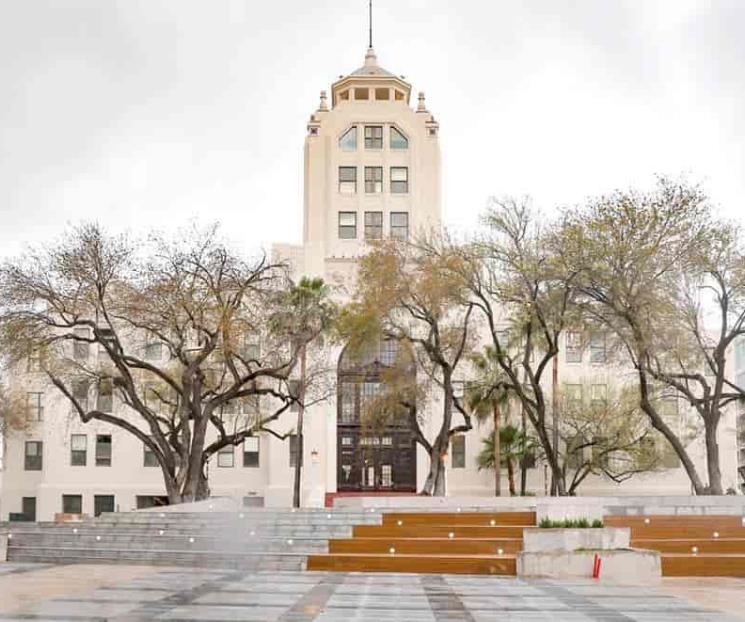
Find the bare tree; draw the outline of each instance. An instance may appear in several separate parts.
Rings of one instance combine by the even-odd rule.
[[[473,305],[467,300],[465,291],[450,263],[462,261],[450,244],[440,239],[424,240],[414,243],[391,239],[379,244],[360,260],[356,291],[353,302],[346,309],[342,319],[343,331],[352,345],[376,339],[381,335],[411,346],[416,352],[419,366],[442,394],[442,420],[437,435],[430,443],[420,431],[416,435],[417,442],[424,447],[430,458],[430,468],[421,493],[441,496],[445,494],[445,457],[451,436],[472,429],[471,418],[454,387],[456,370],[469,351],[469,328]],[[404,402],[408,403],[415,420],[424,415],[411,401],[419,396],[416,388],[411,387],[402,392]],[[464,423],[453,426],[453,411],[460,413]]]
[[[662,179],[655,190],[648,192],[619,192],[590,201],[587,205],[567,212],[557,246],[567,263],[579,272],[583,309],[612,330],[624,346],[634,366],[638,380],[640,406],[655,429],[665,437],[679,457],[697,494],[722,494],[717,431],[723,408],[745,395],[727,375],[727,350],[745,330],[745,281],[743,277],[743,252],[736,227],[712,221],[710,207],[700,189]],[[688,452],[686,439],[675,429],[681,421],[663,416],[654,398],[661,384],[685,400],[703,422],[707,457],[708,485],[702,478]],[[714,330],[706,328],[710,321]]]
[[[304,345],[316,335],[308,326],[276,321],[283,313],[288,281],[283,266],[268,263],[264,257],[247,261],[218,240],[216,230],[197,231],[173,241],[155,237],[145,244],[107,235],[96,225],[84,225],[74,230],[62,243],[6,263],[0,270],[0,344],[16,365],[30,353],[83,422],[102,421],[133,435],[152,451],[160,466],[169,500],[173,503],[204,498],[209,493],[205,469],[210,457],[226,446],[240,444],[278,418],[295,400],[286,385]]]

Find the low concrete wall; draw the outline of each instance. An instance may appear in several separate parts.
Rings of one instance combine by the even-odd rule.
[[[0,562],[7,561],[7,554],[8,536],[4,533],[0,533]]]
[[[638,550],[615,550],[613,551],[534,552],[523,551],[517,554],[517,576],[525,578],[592,578],[592,574],[595,555],[599,555],[601,559],[600,580],[618,583],[627,583],[645,585],[659,581],[661,574],[660,554],[656,551]]]
[[[570,552],[582,549],[603,550],[626,549],[630,548],[630,528],[605,528],[569,528],[545,529],[539,528],[523,530],[523,550],[527,552]]]
[[[680,515],[745,515],[745,495],[707,496],[651,496],[581,497],[446,497],[404,496],[337,497],[334,502],[335,507],[375,508],[384,510],[409,509],[440,511],[454,511],[459,507],[464,511],[471,509],[498,510],[531,510],[553,519],[576,518],[600,519],[604,515],[649,515],[653,514]]]

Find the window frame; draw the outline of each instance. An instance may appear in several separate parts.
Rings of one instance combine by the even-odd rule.
[[[357,151],[358,147],[358,125],[352,125],[345,130],[339,137],[337,143],[339,149],[346,152],[350,152]],[[353,136],[353,146],[348,146],[343,143],[349,135]]]
[[[81,466],[83,467],[87,466],[87,434],[73,433],[70,438],[70,466]],[[75,438],[79,439],[81,438],[84,440],[83,445],[83,449],[75,449]]]
[[[410,185],[409,184],[410,180],[409,175],[409,166],[391,166],[389,172],[389,178],[390,194],[409,194]],[[397,174],[401,172],[403,170],[405,179],[397,179]]]
[[[410,224],[409,219],[409,211],[391,211],[389,218],[389,234],[391,238],[407,241],[409,238],[409,228]],[[405,216],[406,225],[394,224],[394,217]]]
[[[357,240],[357,211],[338,211],[338,238],[342,240]],[[342,220],[344,216],[353,216],[353,220],[354,224],[343,224]],[[350,233],[353,235],[343,235],[343,233]]]
[[[565,362],[570,364],[581,363],[583,358],[583,354],[582,333],[578,331],[567,331],[565,335]]]
[[[399,129],[396,126],[392,125],[389,128],[389,145],[391,150],[400,151],[408,150],[409,146],[409,138]],[[395,146],[396,142],[394,140],[394,133],[401,137],[404,142],[404,146]]]
[[[364,240],[375,240],[383,238],[383,211],[364,211]],[[374,220],[373,217],[380,222],[375,223],[370,221]]]
[[[36,391],[29,391],[26,395],[27,420],[34,422],[42,422],[44,415],[44,393]],[[33,405],[33,411],[34,415],[32,417],[32,395],[35,399],[35,403]]]
[[[242,464],[243,468],[260,468],[260,440],[258,436],[249,436],[244,439],[242,446]],[[255,450],[247,450],[247,441],[255,442]],[[256,456],[249,459],[247,456]]]
[[[344,195],[349,196],[357,194],[357,166],[338,166],[338,193]],[[346,175],[353,171],[354,175]]]
[[[218,450],[217,455],[217,468],[235,468],[235,456],[234,445],[230,444]],[[229,456],[229,464],[223,461]]]
[[[62,494],[62,513],[67,514],[83,514],[83,498],[82,494]],[[70,507],[66,507],[66,501],[77,501],[78,505],[77,504],[78,511],[73,511]]]
[[[374,195],[383,193],[383,166],[364,166],[364,189],[366,195]]]
[[[384,125],[364,125],[364,146],[366,150],[383,150],[383,133]],[[370,130],[370,134],[368,137],[368,130]]]
[[[113,458],[113,438],[111,434],[96,434],[95,461],[95,467],[108,467],[112,466]],[[107,444],[109,449],[107,457],[102,450]],[[104,440],[108,437],[108,443]]]
[[[466,434],[454,434],[450,439],[451,469],[465,469],[466,461]]]
[[[24,444],[24,471],[43,471],[43,441],[27,440]],[[35,449],[36,453],[32,454],[29,453],[29,448],[33,446]]]

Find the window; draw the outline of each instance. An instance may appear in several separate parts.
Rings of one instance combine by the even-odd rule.
[[[408,139],[398,129],[394,127],[390,127],[390,149],[408,149]]]
[[[98,517],[105,512],[115,512],[115,499],[113,495],[94,495],[94,516]]]
[[[582,384],[565,384],[565,394],[568,408],[576,411],[582,406]]]
[[[390,192],[396,194],[404,194],[409,192],[408,173],[408,167],[391,167],[390,172]]]
[[[356,212],[339,212],[339,239],[356,239],[357,235],[357,216]]]
[[[374,166],[376,167],[365,167],[364,171],[365,173],[365,193],[370,194],[377,194],[382,193],[383,187],[383,171],[382,167]]]
[[[578,363],[582,361],[582,342],[581,333],[577,332],[566,332],[566,348],[565,359],[567,363]]]
[[[462,434],[451,437],[451,464],[452,468],[465,468],[465,435]]]
[[[661,416],[670,418],[679,416],[679,403],[678,396],[674,394],[665,394],[660,399],[658,403],[658,410]]]
[[[343,194],[355,194],[357,191],[357,167],[341,166],[339,169],[339,192]]]
[[[391,237],[402,240],[407,240],[409,233],[409,214],[406,212],[391,212],[390,217],[390,233]]]
[[[225,468],[230,468],[234,467],[234,445],[229,445],[222,448],[218,451],[217,458],[217,463],[218,467]]]
[[[245,439],[243,445],[243,467],[253,467],[251,468],[259,467],[260,463],[259,458],[259,450],[260,446],[258,437],[252,436]]]
[[[380,350],[380,363],[387,366],[390,366],[394,364],[397,358],[398,352],[398,342],[392,339],[390,339],[381,341]]]
[[[27,419],[30,421],[43,421],[43,393],[39,392],[29,392],[27,395]]]
[[[357,127],[352,125],[347,131],[343,133],[338,142],[340,148],[345,151],[355,151],[357,148]]]
[[[289,436],[289,453],[290,467],[295,467],[297,463],[299,453],[299,444],[300,446],[299,437],[296,433]],[[302,468],[302,456],[300,453],[300,465]]]
[[[365,144],[365,149],[382,149],[383,145],[383,126],[365,126],[364,130]]]
[[[84,327],[76,327],[73,332],[73,358],[77,361],[85,361],[88,359],[90,352],[90,343],[84,340],[90,339],[90,332],[88,328]]]
[[[107,379],[101,379],[98,384],[97,409],[103,412],[111,412],[113,409],[113,388],[111,379],[105,378]]]
[[[354,94],[355,100],[369,100],[369,90],[366,88],[354,88]]]
[[[43,443],[39,441],[25,441],[25,449],[24,468],[28,471],[41,471],[43,464]]]
[[[601,408],[607,405],[607,384],[592,384],[591,387],[591,400],[593,407],[597,408]]]
[[[404,100],[404,96],[405,97],[403,92],[396,90],[395,93],[395,100],[400,101]]]
[[[390,100],[390,90],[387,88],[375,88],[375,100]]]
[[[62,512],[68,514],[82,514],[82,495],[62,495]]]
[[[96,466],[111,466],[112,460],[112,439],[111,435],[96,435],[96,453],[95,462]]]
[[[260,335],[255,332],[250,332],[244,335],[243,356],[246,360],[258,360],[261,354],[260,339]]]
[[[603,332],[592,332],[590,340],[590,363],[606,363],[606,334]]]
[[[87,435],[83,434],[71,434],[71,466],[86,466],[87,460]]]
[[[107,352],[106,348],[104,344],[108,345],[109,349],[114,350],[116,347],[116,338],[114,333],[112,329],[108,328],[100,328],[99,331],[100,342],[99,343],[99,356],[107,356]]]
[[[365,211],[365,223],[364,235],[365,239],[381,239],[382,235],[383,213],[381,212]]]
[[[88,394],[89,384],[87,380],[84,379],[75,381],[72,386],[72,392],[74,400],[78,403],[83,410],[87,412],[88,406]]]
[[[144,356],[146,360],[151,361],[160,361],[162,357],[162,353],[163,345],[160,341],[154,340],[150,340],[146,342]]]
[[[345,382],[339,384],[340,398],[340,423],[353,423],[355,420],[355,383]]]
[[[143,443],[143,467],[158,467],[159,465],[156,455],[148,445]]]

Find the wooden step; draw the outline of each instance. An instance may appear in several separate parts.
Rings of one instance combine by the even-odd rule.
[[[656,515],[644,516],[604,516],[604,525],[611,527],[653,527],[678,528],[683,527],[723,528],[745,528],[745,518],[738,515]]]
[[[636,540],[690,539],[740,539],[745,538],[745,528],[734,528],[718,526],[694,527],[679,526],[677,527],[648,527],[631,527],[631,539]]]
[[[664,554],[661,559],[663,576],[707,576],[730,577],[745,577],[745,555],[719,555],[715,554],[687,555]]]
[[[496,539],[434,538],[430,539],[420,538],[355,538],[351,539],[334,539],[329,541],[329,553],[382,554],[388,554],[391,548],[395,549],[396,553],[416,555],[435,555],[439,554],[456,555],[513,555],[522,549],[522,541],[518,539]]]
[[[324,555],[313,555],[308,558],[307,570],[322,571],[366,572],[421,573],[483,574],[502,575],[516,575],[516,560],[514,556],[410,555],[396,554],[379,555],[357,554],[328,554]]]
[[[485,526],[503,525],[520,526],[535,526],[536,522],[535,512],[456,512],[452,513],[430,512],[404,512],[402,513],[389,513],[383,514],[383,525],[396,525],[400,523],[404,525],[418,524],[427,525],[462,525]]]
[[[452,532],[454,538],[475,538],[498,539],[507,538],[522,539],[523,527],[517,526],[432,525],[406,525],[389,524],[385,525],[356,525],[353,529],[353,537],[374,538],[448,538]]]
[[[646,549],[659,551],[662,553],[678,553],[687,554],[692,553],[693,546],[698,549],[697,553],[706,554],[740,554],[745,555],[745,539],[741,538],[735,539],[725,539],[721,538],[715,539],[697,539],[685,538],[683,539],[632,539],[631,544],[632,548]]]

